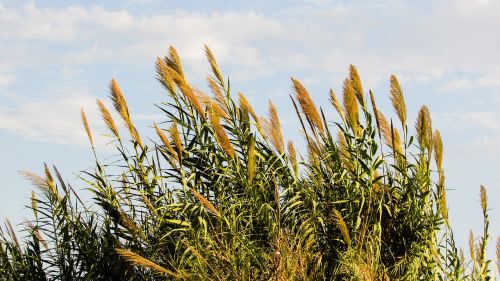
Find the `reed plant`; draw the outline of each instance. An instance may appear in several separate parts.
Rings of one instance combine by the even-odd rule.
[[[92,130],[82,110],[82,119],[95,159],[95,166],[82,174],[82,184],[92,195],[93,201],[85,203],[54,167],[45,166],[43,176],[28,172],[22,174],[37,187],[29,207],[34,212],[19,238],[8,221],[0,233],[0,279],[5,280],[492,280],[497,272],[485,251],[490,238],[486,189],[481,187],[480,194],[485,230],[478,239],[471,234],[469,262],[456,244],[448,215],[443,159],[443,146],[439,131],[433,129],[429,109],[423,105],[414,124],[410,124],[402,88],[395,75],[390,77],[389,94],[397,119],[389,119],[378,109],[373,91],[365,91],[356,67],[350,66],[340,99],[333,90],[329,91],[332,107],[317,107],[308,91],[298,79],[292,78],[291,106],[296,111],[307,151],[297,151],[293,142],[284,139],[278,111],[270,100],[267,115],[259,116],[243,93],[232,94],[230,81],[222,72],[210,48],[204,47],[211,71],[206,79],[211,93],[204,93],[189,82],[177,51],[171,47],[166,56],[156,60],[157,79],[166,90],[165,101],[157,105],[164,117],[151,125],[156,137],[142,137],[134,123],[125,96],[116,80],[110,82],[110,98],[120,120],[116,120],[102,101],[96,101],[103,120],[111,134],[116,156],[110,160],[102,160],[94,143]],[[334,122],[325,119],[324,110],[335,110],[339,115]],[[497,241],[497,257],[500,249]]]

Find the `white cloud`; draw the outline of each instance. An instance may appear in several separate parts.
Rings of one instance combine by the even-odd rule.
[[[81,94],[78,94],[50,101],[30,101],[26,99],[20,104],[15,105],[11,107],[0,107],[0,128],[8,131],[11,133],[25,136],[37,140],[68,144],[87,144],[88,140],[85,134],[80,118],[80,108],[84,107],[87,112],[87,116],[91,124],[101,124],[97,122],[98,114],[95,104],[95,99],[87,95]]]

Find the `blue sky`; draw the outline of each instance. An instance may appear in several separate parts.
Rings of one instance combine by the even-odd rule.
[[[93,130],[97,134],[106,132],[95,107],[95,98],[106,99],[108,83],[113,76],[120,82],[142,134],[153,136],[150,124],[163,118],[153,105],[165,99],[165,93],[155,80],[154,61],[156,57],[164,55],[169,45],[175,45],[184,62],[187,74],[194,85],[204,90],[204,78],[209,68],[204,59],[203,44],[208,44],[215,53],[224,72],[230,76],[233,89],[244,92],[257,110],[263,115],[269,98],[276,102],[288,138],[300,138],[295,118],[288,96],[291,92],[290,77],[299,78],[310,91],[317,104],[323,106],[332,121],[336,118],[327,100],[330,87],[339,93],[350,63],[358,67],[365,89],[373,89],[380,106],[387,116],[395,117],[388,99],[388,79],[390,74],[397,74],[405,92],[410,119],[414,120],[421,105],[429,106],[435,127],[443,134],[450,214],[458,239],[465,242],[469,229],[480,232],[479,184],[484,184],[489,191],[493,236],[500,234],[500,51],[500,2],[484,0],[430,1],[426,5],[419,1],[278,1],[172,1],[137,0],[133,1],[43,1],[39,2],[17,1],[0,1],[0,156],[0,176],[1,180],[0,219],[8,217],[17,222],[30,215],[25,209],[32,187],[17,174],[19,170],[41,171],[43,162],[56,165],[76,188],[85,188],[84,184],[76,180],[76,174],[92,165],[92,156],[79,119],[79,108],[85,108]],[[101,152],[109,153],[106,136],[98,139]]]

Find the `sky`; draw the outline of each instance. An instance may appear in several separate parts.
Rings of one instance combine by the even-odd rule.
[[[79,172],[92,166],[93,157],[79,117],[80,108],[85,110],[101,152],[109,154],[111,150],[95,104],[96,98],[108,101],[108,84],[112,77],[118,80],[142,135],[153,136],[152,121],[162,121],[162,114],[154,105],[166,100],[166,93],[155,79],[154,62],[156,57],[165,55],[170,45],[175,46],[183,60],[188,80],[203,90],[209,66],[204,57],[203,45],[207,44],[215,54],[224,74],[228,75],[233,89],[245,93],[259,114],[265,114],[268,100],[272,99],[278,108],[286,138],[300,139],[295,115],[288,96],[291,92],[290,76],[299,79],[309,90],[317,105],[323,108],[331,120],[335,120],[334,110],[328,102],[329,88],[340,94],[350,63],[357,66],[365,89],[373,89],[379,106],[386,116],[396,118],[388,98],[390,74],[396,74],[405,94],[409,120],[415,120],[419,107],[425,104],[430,108],[434,127],[441,131],[444,145],[444,166],[447,182],[450,219],[459,243],[464,244],[471,228],[478,235],[482,228],[478,186],[485,185],[489,194],[492,237],[500,235],[500,85],[500,1],[476,0],[436,1],[269,1],[212,1],[204,0],[182,1],[131,0],[125,1],[0,1],[0,158],[0,191],[0,219],[10,218],[16,224],[31,216],[25,208],[33,188],[17,171],[26,170],[41,173],[44,163],[55,165],[76,189],[86,189],[85,184],[77,179]]]

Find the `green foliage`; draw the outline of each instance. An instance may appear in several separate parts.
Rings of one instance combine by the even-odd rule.
[[[158,79],[168,92],[168,100],[157,107],[164,113],[164,120],[154,126],[159,140],[144,143],[133,123],[125,99],[117,82],[113,80],[110,86],[111,98],[130,135],[130,142],[126,141],[103,103],[97,102],[104,120],[114,137],[118,157],[106,162],[99,160],[85,116],[83,120],[95,157],[95,168],[85,172],[82,178],[93,195],[93,204],[87,207],[70,186],[65,183],[57,170],[46,167],[43,178],[31,173],[24,173],[40,190],[30,204],[35,218],[24,228],[25,237],[19,241],[9,223],[0,234],[0,279],[5,280],[436,280],[490,280],[493,276],[486,255],[486,246],[489,239],[486,191],[482,187],[481,194],[485,229],[476,246],[472,241],[472,258],[469,265],[459,253],[448,220],[442,157],[442,142],[438,131],[433,131],[428,109],[422,106],[416,125],[416,136],[409,134],[403,93],[396,77],[391,76],[391,99],[400,122],[389,121],[377,109],[374,97],[370,91],[371,109],[365,96],[357,70],[353,65],[344,84],[342,105],[332,90],[330,95],[333,106],[340,116],[340,122],[327,123],[322,108],[318,111],[308,92],[297,79],[292,79],[295,94],[291,97],[305,137],[308,152],[303,158],[290,141],[286,149],[276,108],[270,103],[269,118],[258,117],[242,93],[238,105],[232,97],[229,80],[225,80],[210,50],[205,49],[213,74],[207,78],[213,97],[196,90],[188,82],[176,51],[171,47],[168,55],[157,60]]]

